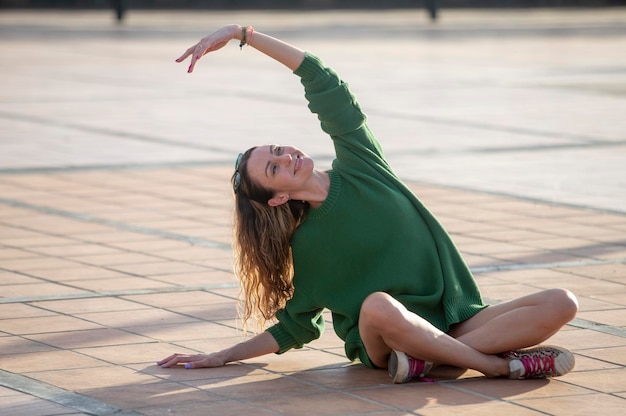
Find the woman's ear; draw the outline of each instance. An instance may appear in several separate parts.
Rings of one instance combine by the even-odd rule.
[[[290,199],[288,194],[276,194],[274,197],[269,200],[268,201],[268,205],[274,207],[281,205],[289,201],[289,199]]]

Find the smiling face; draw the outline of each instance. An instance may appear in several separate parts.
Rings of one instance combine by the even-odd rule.
[[[299,191],[303,189],[307,180],[311,177],[314,166],[313,160],[301,150],[291,146],[265,145],[257,148],[252,152],[248,161],[247,166],[248,174],[253,181],[264,188],[273,190],[275,195],[282,194],[290,194]]]

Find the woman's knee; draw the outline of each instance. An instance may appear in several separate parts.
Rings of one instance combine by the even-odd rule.
[[[577,298],[573,293],[565,289],[549,289],[546,293],[550,303],[555,309],[561,319],[566,323],[572,320],[576,316],[579,307]]]
[[[384,292],[375,292],[367,296],[361,305],[359,320],[361,324],[365,324],[384,328],[391,322],[392,322],[401,316],[401,311],[402,305],[390,295]]]

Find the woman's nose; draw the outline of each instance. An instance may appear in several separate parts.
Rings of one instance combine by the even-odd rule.
[[[291,154],[287,154],[289,153],[279,156],[281,164],[288,165],[291,163],[292,159],[292,158]]]

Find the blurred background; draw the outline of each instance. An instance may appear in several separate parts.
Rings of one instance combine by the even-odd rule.
[[[258,143],[286,143],[298,146],[315,158],[321,168],[331,165],[332,147],[305,106],[298,80],[249,47],[241,51],[234,43],[215,56],[206,56],[191,76],[174,59],[203,36],[227,23],[247,24],[318,54],[350,83],[397,173],[405,180],[621,213],[626,211],[626,0],[393,1],[305,0],[301,1],[45,0],[0,0],[0,174],[61,171],[143,169],[153,166],[231,166],[236,153]]]

